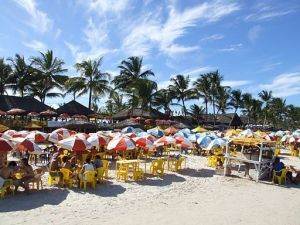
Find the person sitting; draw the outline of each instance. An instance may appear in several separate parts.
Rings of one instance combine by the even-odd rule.
[[[69,169],[70,171],[71,167],[71,163],[69,161],[67,156],[63,156],[62,159],[61,169],[62,168]]]
[[[29,184],[34,178],[34,174],[35,176],[32,166],[28,164],[28,160],[27,158],[23,158],[21,161],[20,171],[22,172],[22,179],[21,177],[20,181],[26,192],[29,188]]]
[[[101,159],[99,155],[96,155],[94,161],[93,162],[95,169],[97,169],[104,166],[103,165],[103,164]]]
[[[88,157],[83,165],[79,174],[78,173],[79,179],[80,180],[84,179],[83,178],[84,173],[88,171],[94,171],[94,167],[92,163],[91,164],[91,159],[92,158]]]
[[[278,157],[276,157],[273,164],[273,169],[278,177],[279,175],[280,177],[282,170],[282,169],[286,168],[285,167],[284,163],[280,161],[280,158]]]

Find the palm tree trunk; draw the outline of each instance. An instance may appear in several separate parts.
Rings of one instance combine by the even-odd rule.
[[[182,97],[182,101],[184,113],[184,117],[186,118],[186,108],[184,99]]]
[[[205,98],[205,104],[206,116],[208,113],[208,100],[209,99]]]
[[[213,107],[213,116],[214,128],[216,123],[215,112],[215,102],[214,95],[212,99]]]
[[[89,109],[91,109],[92,93],[92,87],[90,87],[89,96]]]

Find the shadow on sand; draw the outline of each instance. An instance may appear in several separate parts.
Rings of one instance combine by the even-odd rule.
[[[69,192],[69,190],[65,189],[53,188],[51,189],[45,189],[28,194],[22,193],[17,193],[15,196],[9,197],[3,200],[1,200],[0,205],[0,212],[5,212],[29,210],[37,208],[47,204],[48,205],[57,205],[61,203],[61,202],[65,200]]]
[[[185,168],[178,172],[180,175],[192,177],[213,177],[214,173],[215,175],[215,170],[211,169],[203,169],[205,168],[198,170],[189,168]]]
[[[144,180],[137,182],[138,184],[148,186],[166,186],[170,185],[174,182],[184,182],[186,179],[180,176],[178,176],[175,174],[166,174],[161,178],[156,177],[152,176],[146,176],[148,177]]]

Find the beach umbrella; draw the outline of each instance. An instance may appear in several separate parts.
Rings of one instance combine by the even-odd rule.
[[[165,132],[167,135],[174,134],[178,131],[178,129],[172,126],[168,127],[166,130],[165,128]]]
[[[89,142],[93,148],[94,147],[99,148],[99,147],[104,146],[106,145],[108,140],[105,136],[99,135],[91,135],[88,139],[87,137],[87,142]]]
[[[24,137],[25,138],[30,132],[26,130],[21,130],[23,131],[18,131],[16,135],[13,135],[13,137]]]
[[[3,138],[0,138],[0,152],[7,152],[12,150],[13,148],[12,144],[7,140]]]
[[[177,136],[176,138],[175,136],[176,144],[178,144],[182,147],[188,148],[192,148],[193,146],[192,142],[186,138],[179,136]]]
[[[27,115],[31,117],[35,117],[39,115],[39,113],[35,112],[29,112]]]
[[[300,138],[300,129],[297,130],[292,133],[292,135],[295,137]]]
[[[175,138],[174,138],[171,136],[164,136],[158,139],[154,142],[154,145],[158,146],[160,145],[164,145],[175,144],[176,141]]]
[[[123,133],[133,133],[135,130],[133,127],[129,126],[124,128],[120,131]]]
[[[60,141],[64,139],[64,137],[59,133],[53,132],[51,133],[50,133],[48,137],[48,141],[52,142],[53,143],[58,143]]]
[[[248,129],[247,129],[243,131],[239,134],[239,137],[254,137],[255,136],[252,130]]]
[[[147,133],[152,135],[156,137],[160,137],[164,136],[164,132],[160,129],[157,127],[152,129],[147,130]]]
[[[18,138],[11,140],[16,142],[17,149],[20,151],[38,152],[42,152],[42,150],[37,144],[30,140],[25,138]]]
[[[220,138],[216,139],[215,139],[210,142],[206,149],[209,150],[213,149],[215,147],[222,147],[226,146],[227,142],[227,140]]]
[[[195,128],[191,131],[195,133],[200,133],[205,132],[208,130],[200,126],[199,126]]]
[[[156,139],[154,136],[146,132],[142,132],[137,135],[139,137],[143,137],[148,139],[154,142]]]
[[[285,134],[285,132],[280,130],[276,132],[275,135],[275,136],[279,137],[283,137]]]
[[[42,143],[46,141],[48,137],[48,134],[43,132],[38,131],[34,131],[30,133],[25,137],[28,139],[36,143]]]
[[[66,119],[70,118],[69,114],[65,113],[63,113],[58,116],[62,119]]]
[[[69,130],[65,128],[59,128],[55,130],[51,133],[56,133],[61,135],[62,136],[64,137],[62,138],[67,138],[71,136],[76,134],[76,132],[74,131]]]
[[[135,141],[136,146],[141,147],[147,149],[153,148],[153,141],[151,141],[151,140],[144,137],[137,137],[133,138],[134,143]]]
[[[180,132],[188,134],[191,134],[191,130],[189,128],[185,128],[180,130],[178,131]]]
[[[49,117],[53,116],[56,116],[57,114],[57,113],[53,111],[48,109],[48,110],[40,112],[40,115],[43,116],[51,116]]]
[[[281,142],[285,142],[288,141],[289,138],[293,136],[289,135],[284,135],[280,140]]]
[[[135,149],[135,145],[132,139],[122,136],[124,137],[121,136],[113,138],[108,144],[107,147],[108,150],[123,151]]]
[[[140,133],[145,131],[140,128],[135,128],[134,131],[135,134],[139,134]]]
[[[135,133],[125,133],[124,135],[128,137],[133,138],[137,136]]]
[[[295,136],[294,138],[293,136],[288,139],[288,143],[292,143],[296,142]]]
[[[88,140],[86,139],[90,136],[88,134],[84,133],[77,133],[73,135],[71,135],[77,137],[84,140]]]
[[[17,108],[13,108],[9,110],[5,113],[8,115],[21,115],[26,113],[26,111],[22,109]]]
[[[18,132],[14,130],[11,129],[6,131],[2,134],[2,138],[9,140],[10,139],[16,137],[21,137],[21,134],[18,134]]]
[[[208,146],[211,142],[213,139],[213,138],[207,135],[206,136],[202,136],[197,139],[197,143],[201,146],[200,147],[204,148]]]
[[[6,111],[5,113],[4,111],[0,110],[0,116],[2,116],[6,115]]]
[[[82,152],[87,149],[89,149],[91,148],[91,144],[88,142],[87,141],[75,136],[71,136],[73,137],[69,137],[58,142],[58,146],[59,145],[63,148],[71,151],[78,152]]]

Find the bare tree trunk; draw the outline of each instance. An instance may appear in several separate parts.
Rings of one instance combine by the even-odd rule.
[[[90,86],[89,99],[89,109],[91,109],[92,93],[92,89]]]

